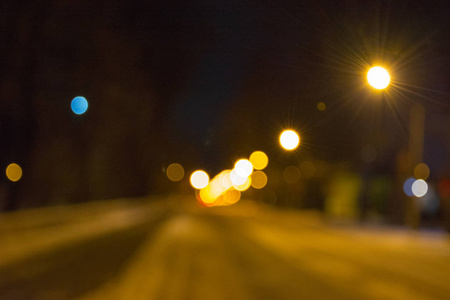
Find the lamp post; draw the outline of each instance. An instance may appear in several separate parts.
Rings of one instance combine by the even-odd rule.
[[[365,165],[362,170],[361,175],[361,189],[359,199],[359,219],[361,222],[365,221],[368,207],[368,197],[369,187],[371,176],[370,167],[367,165]],[[375,89],[381,92],[389,86],[390,82],[390,75],[388,71],[384,68],[380,66],[374,66],[368,70],[367,75],[367,81],[370,86]]]
[[[423,161],[425,110],[423,105],[417,103],[411,106],[409,114],[409,133],[409,141],[407,151],[407,169],[405,173],[410,174],[416,165]],[[370,69],[367,74],[368,83],[374,88],[378,90],[384,90],[390,85],[390,76],[388,71],[382,67],[377,66]],[[417,202],[414,198],[408,197],[406,200],[405,215],[405,221],[407,225],[413,228],[417,228],[420,223],[420,209]]]
[[[301,197],[298,193],[298,185],[289,184],[283,176],[285,184],[283,183],[278,190],[281,202],[289,206],[297,206],[301,205],[302,201]],[[295,131],[291,129],[287,129],[282,132],[279,136],[279,143],[282,149],[287,152],[296,153],[295,149],[297,149],[301,141],[299,134]],[[286,164],[286,160],[279,166],[281,167],[280,171],[284,173],[283,169],[285,170]],[[297,156],[287,155],[287,161],[291,162],[293,158],[297,158]]]

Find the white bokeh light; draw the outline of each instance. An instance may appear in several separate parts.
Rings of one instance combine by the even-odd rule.
[[[208,174],[204,171],[200,170],[196,170],[198,171],[193,172],[190,178],[190,182],[193,187],[197,189],[202,189],[207,186],[209,182],[209,178]]]
[[[424,180],[420,179],[414,182],[412,186],[412,191],[415,197],[421,197],[423,196],[427,193],[428,189],[428,185],[427,184]]]
[[[249,160],[245,159],[240,159],[235,163],[234,170],[235,170],[237,175],[243,178],[250,176],[253,171],[253,166],[251,162]]]

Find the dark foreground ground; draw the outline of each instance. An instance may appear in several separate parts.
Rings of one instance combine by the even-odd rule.
[[[103,202],[14,213],[0,216],[0,299],[82,299],[86,300],[107,299],[450,299],[450,241],[444,233],[416,232],[400,229],[373,227],[337,226],[324,222],[316,213],[275,210],[243,200],[233,207],[206,209],[197,207],[192,198],[174,197],[151,202],[143,200]]]

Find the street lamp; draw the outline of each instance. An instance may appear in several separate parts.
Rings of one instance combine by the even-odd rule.
[[[417,104],[411,106],[409,118],[409,134],[408,157],[408,163],[410,170],[404,170],[408,173],[419,163],[423,160],[424,136],[424,132],[425,110],[422,104],[417,103]],[[384,90],[389,86],[391,78],[389,72],[381,66],[376,66],[369,69],[367,73],[367,79],[369,84],[374,88],[378,90]],[[413,200],[408,200],[406,211],[406,222],[413,227],[418,227],[420,220],[420,212],[417,203]],[[426,189],[421,188],[424,182],[416,185],[418,187],[426,193]]]
[[[385,89],[389,86],[390,80],[390,75],[388,71],[384,68],[380,66],[375,66],[368,69],[366,77],[369,85],[373,88],[380,91]],[[369,185],[371,174],[369,165],[365,165],[362,171],[362,183],[359,200],[360,221],[364,221],[367,213],[369,200],[368,199]],[[380,95],[384,98],[384,92]]]
[[[298,147],[298,146],[300,142],[300,138],[298,134],[295,131],[291,130],[286,130],[281,133],[281,134],[279,138],[280,143],[282,147],[286,150],[293,150]]]
[[[379,66],[375,66],[370,69],[367,74],[367,79],[370,85],[374,88],[380,90],[384,89],[389,85],[390,81],[390,76],[388,71],[382,67]]]

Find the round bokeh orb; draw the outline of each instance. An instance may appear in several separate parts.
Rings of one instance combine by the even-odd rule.
[[[87,111],[88,107],[88,103],[86,99],[84,97],[78,96],[73,99],[71,103],[71,108],[74,113],[78,115],[84,114]]]

